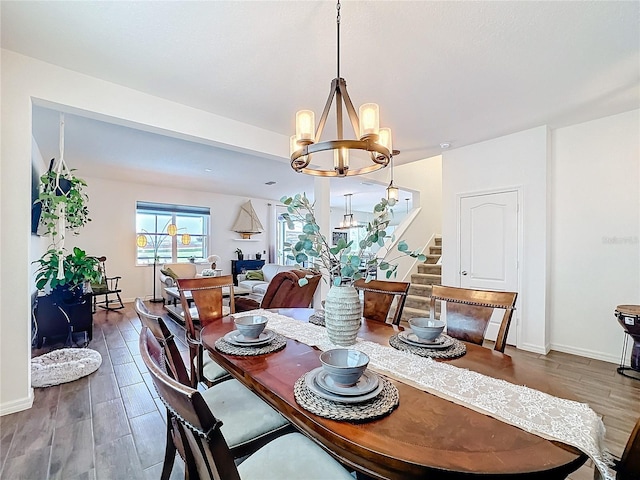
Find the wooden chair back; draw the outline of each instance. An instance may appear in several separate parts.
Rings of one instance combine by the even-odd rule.
[[[394,299],[397,298],[397,304],[395,313],[391,321],[392,324],[397,325],[399,324],[406,299],[410,286],[409,282],[403,282],[376,280],[371,280],[367,282],[363,279],[359,279],[354,282],[354,287],[359,290],[364,292],[364,302],[363,315],[366,319],[386,323]]]
[[[164,356],[170,375],[184,385],[190,385],[189,376],[177,346],[173,335],[162,318],[149,312],[142,299],[136,298],[134,306],[143,326],[149,329],[164,350]]]
[[[447,334],[460,340],[482,345],[489,322],[495,308],[505,309],[496,340],[494,350],[504,352],[508,332],[517,296],[517,292],[502,292],[477,290],[437,285],[433,285],[430,304],[430,314],[433,319],[435,315],[437,299],[446,303],[446,314]]]
[[[220,429],[222,423],[215,418],[202,396],[197,390],[184,385],[176,381],[168,375],[163,368],[163,362],[161,358],[162,348],[148,328],[144,327],[140,336],[140,349],[142,358],[150,373],[152,380],[161,400],[173,414],[182,427],[180,431],[185,447],[185,466],[189,478],[224,480],[240,480],[238,472],[232,455]]]
[[[121,290],[118,285],[121,276],[108,277],[106,269],[107,256],[93,257],[98,263],[97,268],[101,277],[99,282],[91,284],[93,303],[93,312],[95,313],[98,306],[109,311],[113,311],[123,309],[124,305],[120,296]],[[98,301],[97,297],[104,295],[104,300]],[[116,295],[115,299],[110,297],[110,295]]]
[[[625,447],[624,451],[616,468],[617,474],[616,478],[619,480],[625,480],[640,479],[640,419],[638,419]]]
[[[203,378],[203,350],[199,335],[200,329],[212,322],[220,319],[224,316],[223,309],[223,287],[229,288],[230,309],[231,313],[235,313],[234,288],[232,275],[218,277],[184,278],[177,279],[177,284],[186,327],[186,338],[189,348],[190,356],[191,386],[196,386]],[[186,292],[190,294],[198,312],[198,322],[194,321],[189,308],[189,300]]]

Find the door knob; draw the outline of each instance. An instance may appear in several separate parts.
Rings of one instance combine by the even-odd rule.
[[[463,271],[460,273],[464,276],[465,276],[469,273],[467,271]]]

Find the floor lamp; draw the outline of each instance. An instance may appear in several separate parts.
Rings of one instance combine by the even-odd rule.
[[[153,266],[153,296],[149,301],[153,303],[164,303],[164,297],[156,298],[156,272],[158,260],[158,251],[160,247],[164,242],[167,237],[172,237],[176,236],[179,229],[173,224],[168,222],[166,226],[166,233],[153,235],[143,229],[142,233],[138,234],[136,241],[138,247],[143,248],[147,247],[149,244],[153,249],[153,257],[154,261]],[[181,236],[181,243],[188,246],[190,242],[190,235],[186,233]]]

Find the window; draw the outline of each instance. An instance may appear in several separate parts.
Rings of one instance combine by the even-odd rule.
[[[143,202],[137,202],[136,207],[137,257],[137,265],[153,264],[155,256],[159,263],[188,261],[191,257],[202,259],[208,257],[208,230],[210,211],[209,207],[201,207]],[[170,225],[175,225],[176,231],[172,236],[168,230]]]

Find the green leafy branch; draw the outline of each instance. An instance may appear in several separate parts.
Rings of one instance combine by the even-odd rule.
[[[321,267],[328,272],[331,282],[335,285],[353,282],[364,277],[367,281],[371,280],[370,270],[379,269],[385,272],[386,279],[397,276],[397,265],[376,257],[370,258],[366,263],[366,276],[361,273],[360,268],[364,252],[375,244],[382,247],[388,237],[386,230],[390,223],[393,213],[387,200],[383,198],[373,209],[373,220],[366,225],[366,237],[360,241],[357,253],[352,252],[353,241],[346,242],[343,238],[339,239],[337,245],[330,246],[325,236],[321,233],[314,214],[314,206],[303,193],[290,197],[285,196],[280,199],[287,208],[287,213],[282,215],[291,230],[296,222],[301,222],[303,226],[297,242],[293,244],[288,242],[284,244],[288,259],[300,264],[305,262],[309,262],[315,265],[319,263]],[[399,242],[397,249],[402,254],[391,261],[394,261],[403,256],[409,256],[424,262],[427,257],[418,251],[411,251],[404,240]],[[300,284],[306,283],[306,279],[301,279]]]

